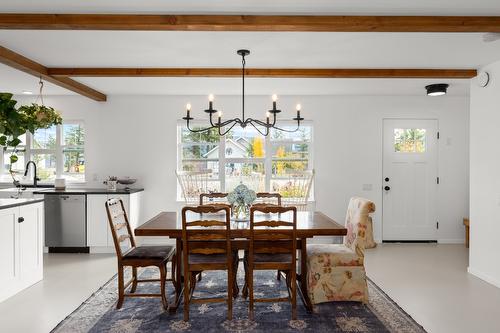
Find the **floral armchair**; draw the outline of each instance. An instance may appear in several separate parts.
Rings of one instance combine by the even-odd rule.
[[[375,204],[367,199],[352,197],[349,203],[345,224],[348,231],[343,244],[312,244],[307,246],[307,276],[309,296],[313,304],[332,301],[357,301],[366,303],[368,299],[368,294],[364,261],[365,237],[370,214],[375,211]]]

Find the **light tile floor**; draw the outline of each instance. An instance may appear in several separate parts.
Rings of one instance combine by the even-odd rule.
[[[500,331],[500,290],[466,273],[468,257],[467,251],[462,245],[398,244],[382,244],[375,249],[367,250],[366,264],[368,275],[389,295],[431,333],[464,332],[492,333]],[[45,256],[45,277],[43,281],[0,304],[0,332],[17,333],[48,332],[76,308],[96,290],[113,276],[116,270],[116,260],[113,255],[99,254],[51,254]]]
[[[467,273],[468,259],[468,250],[462,245],[406,244],[383,244],[374,249],[366,250],[366,268],[368,276],[430,333],[468,333],[472,332],[483,333],[500,333],[500,289],[493,286]]]

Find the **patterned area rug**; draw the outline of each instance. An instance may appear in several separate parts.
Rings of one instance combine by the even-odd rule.
[[[190,308],[190,322],[183,322],[182,303],[176,314],[170,314],[162,309],[159,298],[126,298],[123,307],[117,311],[115,307],[117,296],[117,280],[115,276],[58,325],[52,332],[63,333],[92,332],[96,333],[113,332],[127,333],[144,332],[202,332],[206,333],[225,332],[316,332],[355,333],[376,332],[425,333],[424,329],[417,323],[371,281],[369,281],[369,305],[350,302],[337,302],[318,304],[313,313],[307,313],[299,297],[297,302],[298,320],[292,321],[289,303],[255,303],[255,321],[248,321],[248,302],[239,296],[233,304],[233,321],[227,321],[226,303],[192,304]],[[287,293],[284,280],[278,281],[274,271],[255,272],[255,297],[286,297]],[[194,297],[220,297],[225,295],[226,272],[203,272],[203,280],[197,284]],[[160,285],[152,282],[138,285],[137,292],[157,293]],[[146,268],[139,274],[143,278],[157,277],[157,268]],[[243,286],[243,273],[239,271],[238,278],[239,287]],[[168,287],[170,300],[173,300],[173,288],[169,282]]]

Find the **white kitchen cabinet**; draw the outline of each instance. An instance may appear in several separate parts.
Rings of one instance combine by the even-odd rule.
[[[136,193],[124,194],[87,194],[87,244],[90,248],[91,252],[114,252],[114,245],[105,207],[105,203],[108,199],[115,198],[122,198],[132,230],[139,225],[141,217],[141,204],[142,192],[134,192]]]
[[[43,203],[39,202],[5,209],[0,209],[0,264],[2,268],[0,271],[0,302],[26,288],[43,279],[43,242],[44,236]]]

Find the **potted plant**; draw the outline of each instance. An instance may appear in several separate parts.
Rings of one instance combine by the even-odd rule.
[[[62,124],[62,117],[54,108],[34,103],[16,108],[17,101],[12,99],[13,95],[9,93],[0,93],[0,145],[3,146],[4,151],[8,148],[12,148],[12,153],[10,156],[10,163],[9,172],[16,184],[15,173],[12,169],[12,164],[18,161],[17,148],[21,141],[19,137],[29,131],[34,134],[36,130],[48,128],[53,125]]]

